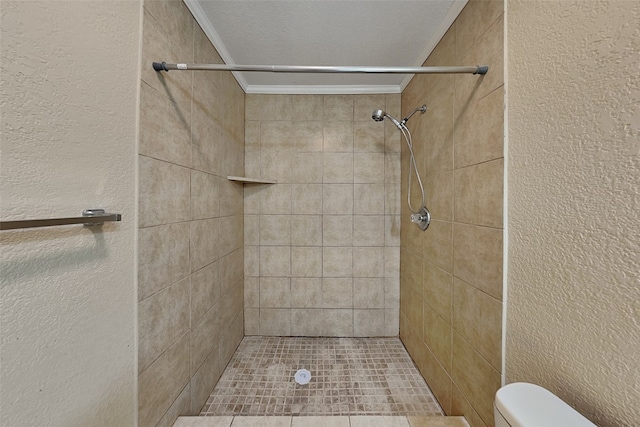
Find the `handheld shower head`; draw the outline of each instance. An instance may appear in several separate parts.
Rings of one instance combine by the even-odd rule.
[[[372,119],[375,121],[380,122],[384,120],[384,118],[388,118],[395,124],[398,129],[402,130],[402,125],[392,116],[388,114],[382,110],[375,110],[372,114]]]

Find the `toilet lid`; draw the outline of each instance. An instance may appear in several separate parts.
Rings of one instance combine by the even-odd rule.
[[[575,427],[598,427],[592,423],[551,392],[537,385],[526,383],[511,383],[497,391],[495,403],[496,407],[509,424],[515,427],[547,427],[552,426]]]

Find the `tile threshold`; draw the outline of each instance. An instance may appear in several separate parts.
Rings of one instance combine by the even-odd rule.
[[[173,427],[470,427],[464,417],[459,416],[359,416],[352,416],[180,416],[173,425]]]

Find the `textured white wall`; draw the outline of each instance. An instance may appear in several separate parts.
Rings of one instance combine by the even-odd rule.
[[[537,383],[555,392],[600,426],[635,426],[640,418],[640,120],[640,1],[585,2],[510,0],[507,8],[508,72],[508,130],[509,244],[506,367],[507,382],[526,381]]]
[[[1,59],[2,167],[1,171],[2,219],[78,216],[84,208],[103,207],[123,214],[124,222],[93,230],[77,226],[2,232],[0,315],[0,426],[132,426],[135,422],[136,337],[135,330],[135,261],[136,127],[141,3],[134,1],[107,2],[47,1],[2,1],[1,32]]]

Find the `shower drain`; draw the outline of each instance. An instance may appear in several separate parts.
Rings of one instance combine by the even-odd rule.
[[[294,376],[295,382],[301,385],[305,385],[309,383],[311,379],[311,374],[308,370],[304,369],[301,369],[296,372]]]

